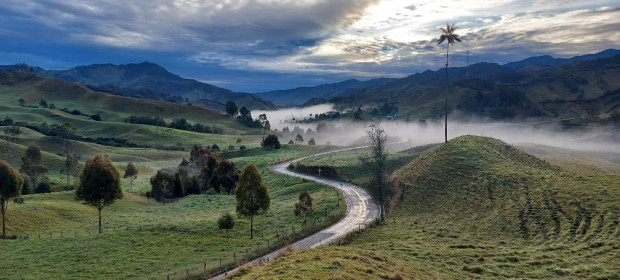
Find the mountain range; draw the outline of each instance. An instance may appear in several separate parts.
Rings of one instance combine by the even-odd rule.
[[[83,84],[96,91],[131,97],[180,103],[190,103],[222,111],[227,101],[234,101],[238,107],[245,106],[249,109],[274,109],[280,106],[296,106],[329,102],[350,106],[376,106],[386,103],[392,103],[399,107],[401,115],[406,114],[411,117],[423,119],[438,118],[442,113],[441,98],[445,92],[445,69],[429,70],[398,79],[380,78],[363,81],[352,79],[336,83],[251,94],[236,92],[195,80],[180,77],[153,63],[144,62],[135,64],[118,65],[110,64],[97,64],[77,67],[66,70],[48,70],[31,66],[31,71],[37,74]],[[449,72],[452,86],[450,96],[451,111],[480,114],[494,118],[514,117],[576,115],[580,109],[576,105],[609,95],[616,96],[619,87],[618,50],[609,49],[598,53],[567,58],[554,58],[550,56],[538,56],[502,65],[495,63],[478,63],[465,67],[450,67]],[[615,109],[616,98],[611,98],[612,104],[603,104],[606,111]],[[15,70],[15,65],[4,65],[0,70]],[[559,101],[574,104],[567,107],[557,105]]]

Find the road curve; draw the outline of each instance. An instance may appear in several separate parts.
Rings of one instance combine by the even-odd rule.
[[[340,189],[346,201],[347,209],[345,216],[339,221],[329,227],[291,244],[292,248],[295,250],[306,248],[312,248],[336,242],[340,239],[344,238],[347,234],[365,227],[380,217],[380,211],[378,205],[372,201],[371,196],[361,187],[348,183],[344,184],[340,187],[341,182],[309,175],[296,173],[286,169],[291,163],[295,163],[311,157],[321,156],[334,153],[359,149],[367,148],[367,146],[362,147],[346,148],[333,151],[320,153],[288,161],[275,165],[271,168],[274,172],[297,177],[316,182],[332,187]],[[256,265],[266,261],[272,260],[285,252],[286,248],[281,248],[268,254],[243,264],[242,266],[247,264]],[[209,279],[222,279],[238,270],[240,266],[232,269],[224,273],[217,275]]]

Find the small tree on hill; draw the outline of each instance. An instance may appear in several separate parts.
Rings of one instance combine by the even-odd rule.
[[[258,168],[255,164],[249,163],[242,171],[238,186],[235,191],[237,203],[236,209],[238,213],[244,216],[250,217],[251,225],[251,240],[253,237],[253,217],[268,210],[270,206],[270,197],[267,185],[262,182],[262,177]]]
[[[304,139],[302,135],[301,134],[297,134],[295,140],[296,142],[300,142],[300,143],[304,141]]]
[[[289,140],[288,144],[291,145],[295,144],[293,143],[295,142],[291,139],[292,140]]]
[[[88,204],[96,207],[99,214],[99,233],[103,233],[102,222],[102,209],[111,204],[117,199],[121,199],[123,195],[120,179],[120,173],[109,159],[97,156],[86,161],[85,165],[80,177],[80,183],[76,192],[77,198],[82,199]]]
[[[312,210],[312,203],[313,199],[312,198],[308,192],[304,190],[300,193],[299,198],[299,202],[295,204],[295,208],[294,213],[297,216],[303,216],[304,220],[304,227],[306,224],[306,217]]]
[[[273,134],[270,134],[262,141],[261,146],[266,149],[280,149],[281,145],[277,136]]]
[[[315,138],[311,138],[308,142],[308,145],[316,145],[316,143],[314,139]]]
[[[155,176],[151,177],[150,182],[152,187],[151,192],[151,197],[152,197],[158,200],[161,200],[164,205],[165,203],[165,199],[171,197],[173,191],[174,185],[174,179],[173,175],[159,169]]]
[[[48,172],[48,168],[42,163],[42,155],[40,146],[35,144],[31,144],[27,149],[22,159],[22,164],[19,171],[26,174],[29,178],[30,182],[29,186],[36,187],[38,179],[43,175]]]
[[[218,225],[219,229],[225,229],[227,238],[229,237],[228,232],[229,229],[233,229],[235,224],[234,217],[229,213],[225,213],[225,214],[221,216],[218,220]]]
[[[19,196],[24,181],[21,175],[11,166],[6,162],[0,159],[0,208],[2,215],[2,236],[6,238],[5,218],[9,199],[13,197]]]
[[[235,117],[238,113],[238,108],[235,102],[231,101],[228,101],[226,104],[226,114],[230,116],[231,117]]]
[[[126,167],[123,178],[129,178],[130,182],[130,190],[132,189],[132,185],[134,180],[137,179],[138,170],[136,166],[133,163],[129,162]]]

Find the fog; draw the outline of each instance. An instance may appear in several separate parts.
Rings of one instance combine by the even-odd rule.
[[[538,144],[587,151],[598,151],[618,153],[620,149],[620,134],[618,129],[600,126],[571,129],[562,128],[559,124],[554,125],[531,122],[526,123],[481,121],[481,118],[469,118],[469,121],[461,121],[456,115],[448,117],[448,138],[451,139],[463,135],[487,136],[499,139],[510,144]],[[320,134],[313,135],[318,144],[324,144],[328,142],[334,145],[349,145],[365,136],[367,127],[372,124],[376,124],[385,130],[390,138],[408,138],[411,146],[433,143],[440,143],[444,141],[444,127],[443,120],[435,122],[420,123],[395,120],[375,122],[355,122],[347,120],[336,120],[334,121],[326,121]],[[274,111],[253,111],[251,115],[266,114],[272,129],[281,133],[284,127],[288,127],[291,133],[296,125],[305,131],[309,129],[316,132],[320,122],[300,123],[305,118],[310,118],[310,114],[319,114],[333,111],[333,106],[328,104],[303,108],[290,108]],[[283,136],[285,144],[289,139],[294,139],[295,134],[290,133]],[[310,137],[303,136],[308,141]],[[479,122],[470,121],[475,119]]]

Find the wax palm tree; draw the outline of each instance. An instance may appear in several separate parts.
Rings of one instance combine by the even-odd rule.
[[[449,46],[461,41],[458,34],[453,33],[458,28],[454,24],[450,25],[448,23],[445,28],[442,27],[440,28],[443,33],[440,37],[436,42],[437,46],[447,40],[446,59],[446,82],[445,105],[445,142],[447,142],[447,127],[448,103],[447,99],[449,90],[448,69],[449,63]]]

